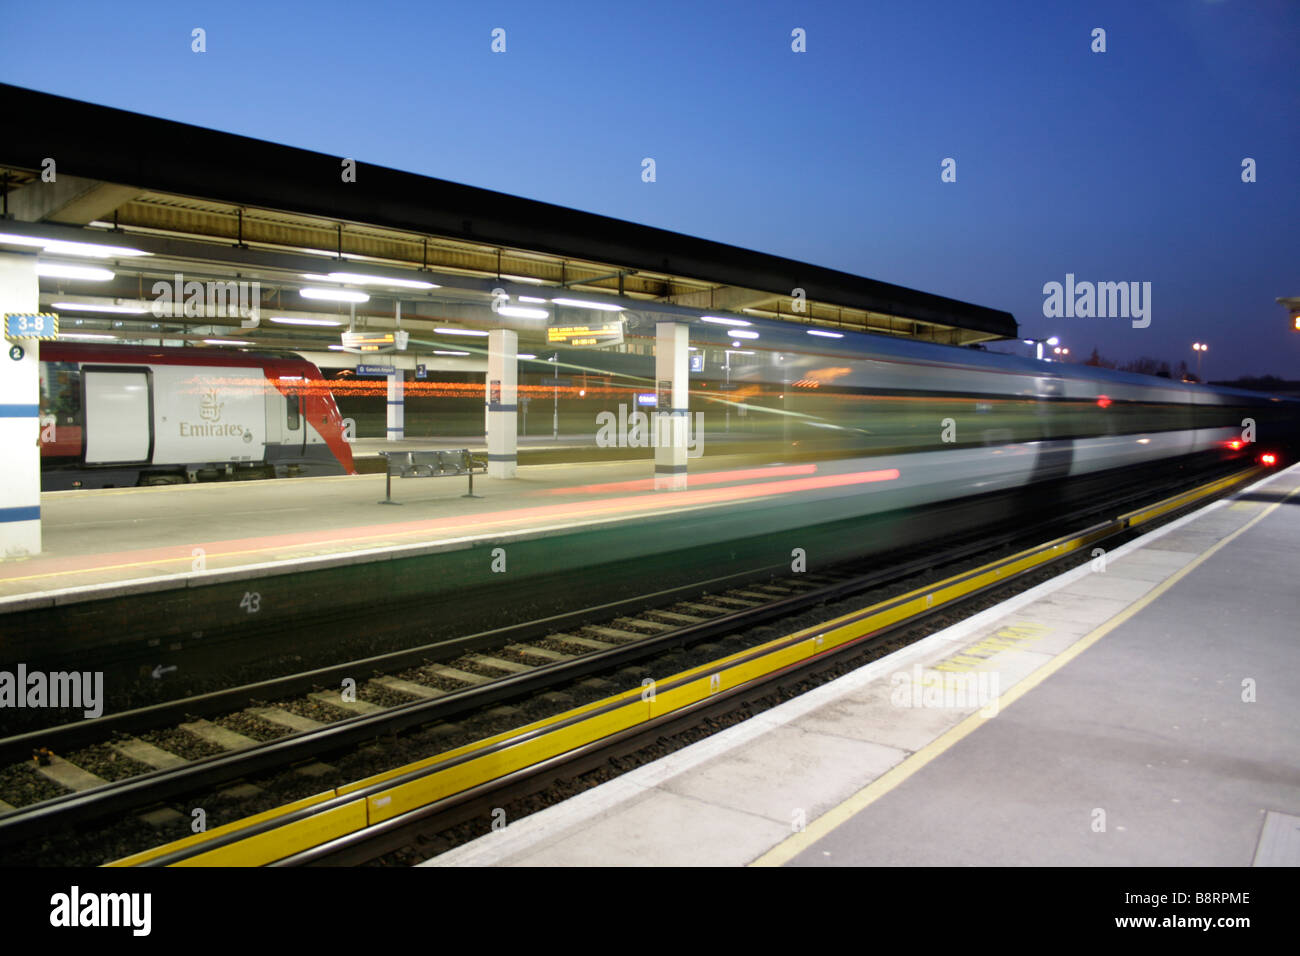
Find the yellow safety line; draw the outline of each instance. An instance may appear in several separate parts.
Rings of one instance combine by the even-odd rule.
[[[358,800],[320,815],[330,819],[313,828],[309,817],[185,859],[176,865],[256,865],[277,860],[540,762],[635,725],[691,705],[725,690],[759,679],[992,584],[1010,572],[1023,571],[1077,550],[1110,531],[1104,529],[1033,547],[974,569],[679,673],[659,682],[654,700],[644,701],[640,687],[622,692],[461,747],[395,768],[312,797],[118,860],[108,866],[134,865],[223,836],[332,798],[343,796],[465,756],[460,762]],[[1248,472],[1179,495],[1206,496]],[[493,753],[490,748],[550,727],[549,731]],[[1129,517],[1166,507],[1161,504],[1120,517]],[[313,833],[323,837],[313,844],[303,842]]]
[[[753,866],[780,866],[794,858],[911,777],[986,722],[978,710],[949,730],[880,776],[843,802],[818,818],[804,830],[788,837],[749,864]],[[1221,540],[1140,599],[1098,627],[1039,668],[998,699],[995,712],[1000,713],[1114,630],[1151,604],[1225,546],[1270,514],[1300,489],[1296,488],[1240,528]]]

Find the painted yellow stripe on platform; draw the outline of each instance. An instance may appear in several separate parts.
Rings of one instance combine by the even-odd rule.
[[[1083,547],[1111,532],[1104,529],[1047,543],[870,606],[679,673],[658,683],[653,701],[641,701],[641,689],[629,690],[482,740],[339,787],[332,791],[114,862],[114,866],[136,865],[338,796],[344,796],[461,758],[471,758],[311,817],[188,858],[177,865],[262,865],[474,788],[643,723],[693,705],[709,697],[772,674]],[[1205,497],[1233,479],[1215,482],[1187,494]],[[547,731],[502,749],[471,756],[538,732]],[[306,825],[318,817],[324,820],[318,830]],[[1018,694],[1014,689],[1005,699],[1014,700]],[[314,833],[317,843],[303,843]],[[359,819],[355,807],[366,809]]]
[[[174,866],[263,866],[323,844],[367,826],[365,801],[359,799],[289,823],[262,834],[215,848],[206,852],[177,862]]]
[[[804,831],[792,835],[750,863],[749,866],[781,866],[812,846],[883,796],[889,793],[982,725],[987,719],[977,711],[857,792],[853,796],[815,820]],[[1176,584],[1220,550],[1270,514],[1298,492],[1297,488],[1214,545],[1151,591],[1050,660],[999,698],[995,713],[1001,712],[1166,593]]]
[[[206,831],[105,864],[109,867],[137,866],[179,850],[199,845],[232,833],[328,800],[335,796],[335,791],[326,791],[321,793],[226,824],[212,830]]]

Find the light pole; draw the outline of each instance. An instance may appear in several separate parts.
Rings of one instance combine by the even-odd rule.
[[[1197,376],[1198,382],[1203,383],[1201,368],[1203,354],[1208,350],[1208,344],[1197,342],[1192,346],[1197,355]]]

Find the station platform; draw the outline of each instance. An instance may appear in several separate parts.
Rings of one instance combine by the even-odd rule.
[[[100,598],[147,585],[194,583],[196,573],[322,568],[509,534],[538,534],[789,493],[816,475],[826,476],[852,469],[852,463],[764,465],[757,456],[718,456],[689,477],[689,488],[667,497],[656,493],[653,460],[519,465],[516,479],[498,480],[476,473],[473,483],[475,498],[468,498],[466,477],[392,479],[392,498],[403,507],[385,506],[385,474],[189,484],[154,487],[47,492],[42,494],[43,549],[40,555],[0,561],[0,614],[91,593]]]
[[[428,861],[421,865],[795,865],[972,865],[1229,866],[1300,864],[1300,465],[1272,476],[977,615],[749,720]]]

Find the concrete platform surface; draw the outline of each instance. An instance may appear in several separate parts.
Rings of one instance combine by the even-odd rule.
[[[732,728],[431,860],[422,865],[1103,865],[1241,866],[1300,864],[1300,608],[1300,466],[1295,466],[898,652]]]
[[[653,459],[600,463],[521,465],[513,481],[474,476],[475,499],[465,498],[469,482],[463,477],[392,479],[392,498],[402,506],[381,505],[387,483],[384,474],[192,484],[135,488],[47,492],[42,494],[43,550],[40,555],[0,561],[0,613],[8,609],[6,599],[199,572],[295,563],[321,556],[341,556],[526,531],[561,528],[731,503],[751,496],[756,483],[771,483],[762,493],[781,494],[791,490],[782,480],[852,469],[852,460],[784,466],[761,465],[744,456],[718,456],[689,477],[690,489],[666,495],[656,492]]]

